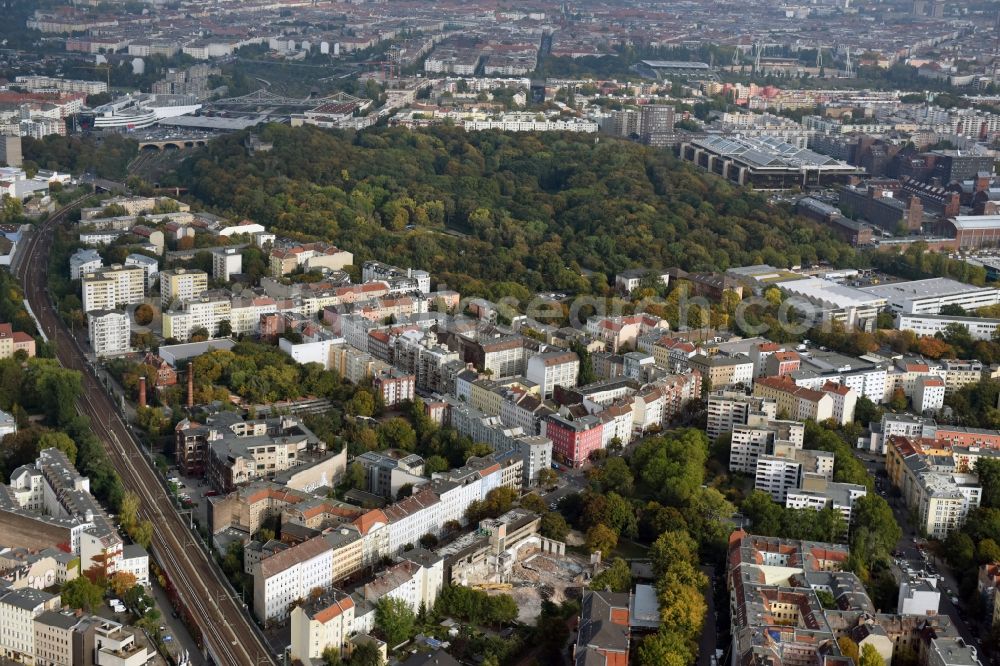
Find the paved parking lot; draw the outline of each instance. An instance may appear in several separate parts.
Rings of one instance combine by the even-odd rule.
[[[203,480],[191,477],[182,477],[175,468],[171,468],[169,475],[170,479],[175,477],[180,480],[178,487],[178,495],[182,500],[187,499],[194,505],[190,507],[193,512],[193,516],[199,525],[208,526],[208,499],[205,495],[206,492],[212,492],[212,488]]]

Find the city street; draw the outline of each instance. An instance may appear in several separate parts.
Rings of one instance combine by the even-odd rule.
[[[927,570],[928,564],[933,566],[939,579],[940,598],[939,613],[950,617],[960,635],[968,644],[979,646],[976,634],[960,614],[960,610],[950,600],[950,596],[957,596],[958,585],[951,571],[944,562],[918,547],[928,542],[920,538],[918,530],[910,521],[910,512],[905,506],[902,498],[892,497],[889,480],[884,476],[885,464],[883,457],[865,453],[855,453],[878,482],[877,492],[885,496],[891,507],[897,522],[902,530],[902,535],[896,546],[898,564],[894,566],[894,573],[905,575],[901,568],[908,567],[915,572],[926,571],[933,576],[935,572]],[[884,612],[893,612],[897,609],[880,609]]]

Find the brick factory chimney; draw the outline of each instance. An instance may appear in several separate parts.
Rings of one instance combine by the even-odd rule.
[[[145,376],[139,376],[138,399],[138,407],[143,408],[147,406],[146,385],[146,380]]]
[[[194,396],[193,373],[193,363],[189,361],[187,369],[187,406],[190,410],[194,405]]]

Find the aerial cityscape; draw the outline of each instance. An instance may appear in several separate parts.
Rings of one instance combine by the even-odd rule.
[[[0,666],[1000,666],[1000,3],[981,0],[610,0],[445,0],[0,0]]]

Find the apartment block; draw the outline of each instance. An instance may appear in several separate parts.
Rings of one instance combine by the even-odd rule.
[[[36,347],[34,338],[22,331],[13,331],[11,324],[5,323],[0,323],[0,359],[5,358],[12,358],[17,352],[22,351],[29,357],[34,357],[36,353]]]
[[[95,272],[103,267],[103,261],[98,251],[94,249],[84,248],[80,248],[69,258],[71,280],[80,280],[86,274]]]
[[[158,278],[159,266],[157,259],[143,254],[134,253],[126,256],[125,263],[126,266],[140,266],[145,272],[147,291],[152,288]]]
[[[973,474],[963,471],[954,457],[934,455],[924,449],[920,441],[896,436],[889,438],[886,456],[886,470],[889,478],[901,492],[908,507],[917,513],[918,524],[921,531],[931,537],[944,540],[952,530],[962,526],[969,512],[980,506],[982,491],[978,478]]]
[[[753,395],[775,401],[778,413],[786,415],[795,420],[812,420],[818,422],[833,418],[834,412],[833,398],[829,394],[819,391],[798,386],[792,381],[785,378],[778,378],[764,377],[757,380],[754,384]]]
[[[926,376],[916,379],[913,395],[913,408],[918,413],[935,412],[943,407],[946,390],[945,383],[942,378],[935,376]]]
[[[807,475],[813,478],[832,480],[834,461],[834,456],[829,452],[779,446],[771,454],[759,455],[755,472],[755,489],[769,493],[776,502],[784,505],[789,491],[801,487]]]
[[[818,511],[830,508],[840,513],[846,526],[850,526],[854,504],[859,498],[867,495],[867,489],[864,485],[834,482],[824,478],[804,479],[802,487],[787,490],[785,502],[785,507],[793,509],[808,509]]]
[[[372,378],[372,385],[376,392],[381,395],[386,406],[393,407],[405,401],[413,401],[416,379],[414,375],[402,372],[395,368],[389,368],[379,372]]]
[[[279,278],[292,272],[300,267],[305,271],[316,269],[326,269],[332,271],[342,270],[346,267],[353,264],[353,254],[325,243],[317,242],[283,248],[272,249],[270,257],[270,272],[272,277]]]
[[[741,392],[719,390],[709,394],[707,408],[707,434],[710,440],[715,440],[721,434],[732,431],[736,425],[760,425],[776,419],[778,412],[777,401],[755,395],[751,396]]]
[[[203,295],[182,301],[176,306],[162,313],[162,333],[164,337],[186,342],[196,330],[204,328],[210,338],[218,336],[222,321],[232,321],[232,302],[226,294],[211,294],[203,293]]]
[[[725,388],[738,385],[749,386],[753,380],[753,361],[749,357],[741,355],[737,356],[696,354],[687,359],[688,366],[694,371],[702,375],[702,381],[707,383],[714,388]]]
[[[574,352],[564,351],[544,352],[533,356],[528,360],[526,376],[528,380],[538,384],[542,398],[548,398],[552,396],[556,386],[571,387],[576,387],[579,368],[579,358]]]
[[[424,471],[424,459],[416,454],[408,453],[395,449],[388,449],[382,452],[368,451],[358,456],[355,461],[364,467],[367,474],[366,491],[390,499],[395,498],[401,487],[407,484],[417,486],[428,481],[423,475]]]
[[[417,547],[400,554],[402,561],[386,570],[376,574],[375,578],[364,586],[363,593],[365,599],[373,603],[383,598],[394,598],[403,601],[414,613],[419,612],[421,608],[433,608],[443,585],[443,558],[433,552]]]
[[[198,269],[187,269],[180,268],[173,270],[165,270],[160,272],[161,308],[166,311],[175,301],[190,300],[201,296],[208,288],[208,274]]]
[[[232,276],[242,271],[242,255],[237,248],[225,247],[212,250],[212,276],[215,280],[226,283],[230,281]]]
[[[291,613],[291,631],[290,656],[292,660],[302,663],[322,663],[324,651],[329,647],[346,654],[349,650],[349,637],[354,634],[355,606],[352,597],[338,590],[331,590],[317,598],[310,598],[293,609]]]
[[[127,353],[131,350],[130,340],[131,332],[129,318],[125,312],[113,310],[95,310],[87,312],[88,328],[88,339],[97,358]]]
[[[591,453],[602,448],[604,423],[599,417],[591,415],[570,419],[556,414],[548,416],[543,422],[542,434],[551,440],[553,455],[570,467],[580,467],[588,460]]]
[[[277,309],[277,301],[268,295],[234,295],[231,300],[230,311],[230,321],[232,329],[234,335],[249,334],[261,334],[261,320],[262,316],[275,313]]]
[[[430,294],[430,272],[410,268],[404,269],[374,261],[368,261],[363,264],[362,271],[362,281],[366,283],[378,281],[387,283],[390,288],[390,293],[404,293],[414,291],[418,291],[424,294]]]
[[[748,474],[756,474],[757,462],[760,456],[769,454],[780,446],[788,448],[802,448],[804,439],[804,424],[796,421],[786,421],[770,420],[764,423],[752,425],[737,424],[732,427],[729,467],[730,471]]]
[[[36,653],[34,620],[45,612],[59,609],[60,597],[43,591],[28,588],[8,592],[0,597],[0,650],[4,658],[29,664],[35,664]]]
[[[141,303],[145,297],[146,281],[144,268],[137,266],[125,266],[116,264],[83,275],[81,285],[83,310],[87,312],[94,310],[113,310],[129,305]]]
[[[317,536],[261,561],[254,571],[254,613],[259,620],[266,623],[287,618],[293,602],[306,598],[316,589],[327,590],[332,585],[333,567],[332,546],[321,536]]]

